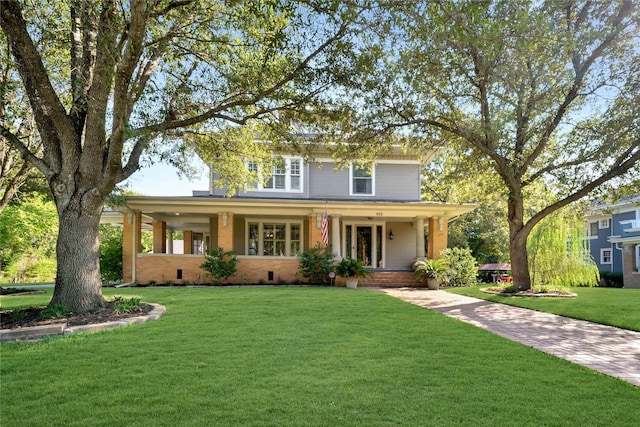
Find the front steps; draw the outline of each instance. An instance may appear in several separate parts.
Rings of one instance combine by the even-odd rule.
[[[374,271],[373,275],[365,279],[360,279],[358,282],[358,287],[372,287],[391,288],[414,287],[424,287],[426,286],[417,281],[414,277],[413,271],[409,270],[403,271]]]

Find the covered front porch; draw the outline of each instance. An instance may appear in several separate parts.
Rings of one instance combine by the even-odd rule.
[[[302,283],[306,280],[299,274],[297,254],[318,244],[323,244],[322,231],[325,212],[327,217],[328,239],[336,259],[344,257],[357,258],[377,273],[366,284],[377,287],[376,278],[396,276],[395,282],[406,284],[413,263],[418,259],[439,257],[440,251],[447,247],[447,231],[449,221],[475,208],[475,206],[425,202],[375,202],[316,200],[277,200],[206,197],[126,197],[128,210],[122,214],[123,234],[123,270],[125,282],[148,283],[209,283],[206,272],[199,268],[208,249],[218,247],[235,252],[239,260],[238,271],[227,283],[247,284],[256,283]],[[140,237],[143,230],[153,230],[153,253],[141,253]],[[183,237],[183,254],[174,253],[173,236],[180,231]]]

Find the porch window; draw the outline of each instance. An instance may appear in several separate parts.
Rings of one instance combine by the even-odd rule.
[[[603,264],[611,264],[612,262],[612,250],[603,248],[601,251],[600,263]]]
[[[374,195],[374,169],[366,166],[357,165],[353,164],[350,169],[350,195]]]
[[[192,254],[202,255],[204,251],[204,244],[203,233],[193,233],[192,236]]]
[[[246,254],[251,255],[274,256],[295,256],[300,252],[302,245],[302,222],[250,221],[247,221],[247,247]]]

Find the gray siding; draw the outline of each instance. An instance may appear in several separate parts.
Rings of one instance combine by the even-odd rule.
[[[349,198],[349,169],[343,169],[334,172],[334,163],[321,163],[319,168],[318,164],[314,163],[309,166],[309,194],[311,198]]]
[[[376,167],[376,198],[381,199],[420,200],[420,168],[418,164],[378,164]]]
[[[403,223],[399,223],[387,222],[386,227],[387,235],[391,229],[394,235],[394,240],[386,240],[385,268],[390,269],[410,269],[415,258],[416,254],[416,232],[411,222]]]
[[[309,198],[342,198],[356,200],[409,200],[416,201],[420,200],[420,168],[418,164],[392,164],[380,163],[376,165],[374,177],[375,181],[375,196],[351,196],[349,192],[349,179],[350,173],[348,168],[335,171],[333,163],[322,163],[322,167],[318,168],[317,164],[312,164],[309,169]]]
[[[294,199],[316,199],[321,198],[363,200],[401,200],[420,201],[420,164],[412,164],[378,163],[375,168],[375,194],[371,196],[350,196],[349,168],[334,170],[334,163],[330,162],[319,163],[313,163],[303,166],[303,175],[302,192],[271,191],[267,190],[240,192],[236,195],[240,197],[257,198]],[[227,193],[225,189],[214,188],[212,194],[216,196],[223,196]],[[204,192],[194,192],[194,195],[205,195]]]

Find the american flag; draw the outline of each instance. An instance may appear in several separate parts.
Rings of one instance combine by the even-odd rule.
[[[328,235],[328,221],[327,208],[325,204],[325,206],[324,215],[323,215],[321,227],[322,231],[322,241],[325,246],[328,246],[329,242]]]

